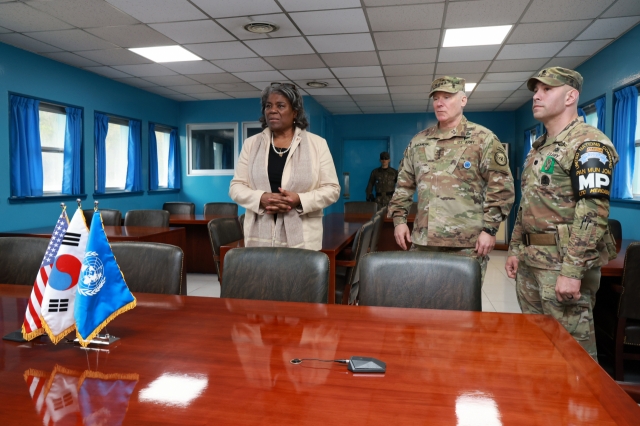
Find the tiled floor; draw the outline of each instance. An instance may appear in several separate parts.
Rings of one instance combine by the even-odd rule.
[[[502,312],[521,313],[516,297],[515,288],[515,281],[508,278],[504,269],[504,265],[506,260],[506,251],[494,251],[491,255],[486,274],[483,290],[482,302],[483,306],[483,311],[492,312]],[[188,274],[187,281],[187,294],[191,296],[214,297],[219,297],[220,293],[220,286],[216,274]]]

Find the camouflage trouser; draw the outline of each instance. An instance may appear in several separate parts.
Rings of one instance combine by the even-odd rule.
[[[550,315],[556,319],[597,362],[597,354],[593,314],[593,309],[595,305],[596,293],[599,287],[601,273],[599,267],[588,270],[583,277],[580,290],[581,296],[579,300],[568,302],[558,302],[555,293],[556,281],[561,271],[540,269],[525,265],[524,261],[519,261],[516,280],[516,290],[519,304],[524,314],[543,314]]]
[[[381,194],[376,196],[375,201],[377,204],[378,210],[379,210],[388,205],[392,197],[392,195],[390,196],[385,194]]]
[[[481,272],[482,282],[483,284],[487,266],[489,260],[489,256],[479,257],[473,248],[446,247],[426,246],[419,245],[412,243],[410,250],[445,253],[462,256],[469,257],[475,259],[479,264],[481,268]]]

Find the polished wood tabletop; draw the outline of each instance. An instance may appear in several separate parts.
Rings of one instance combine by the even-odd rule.
[[[161,238],[161,236],[184,234],[184,229],[180,227],[153,227],[131,226],[103,226],[108,239],[114,241],[150,241],[153,239]],[[41,227],[10,231],[4,231],[0,232],[0,237],[12,236],[50,238],[51,237],[54,226]]]
[[[211,215],[195,214],[191,215],[187,214],[170,214],[170,225],[181,225],[202,224],[206,225],[210,220],[223,217],[237,217],[233,215]]]
[[[623,273],[624,265],[624,261],[627,247],[633,242],[637,242],[636,240],[628,239],[623,239],[619,245],[618,253],[616,258],[608,262],[609,263],[601,268],[601,275],[609,277],[622,277]]]
[[[512,314],[328,305],[159,295],[137,293],[138,307],[117,317],[108,327],[110,333],[122,339],[105,351],[85,351],[72,344],[62,343],[54,346],[44,337],[28,343],[0,342],[0,425],[42,425],[43,410],[38,411],[30,393],[38,390],[30,380],[41,375],[46,383],[65,383],[70,390],[66,400],[67,420],[81,425],[81,419],[103,419],[103,424],[114,424],[108,420],[122,418],[124,425],[156,424],[313,425],[343,424],[394,425],[421,424],[452,425],[638,425],[640,408],[587,354],[556,321],[546,316]],[[30,286],[0,285],[1,327],[3,335],[20,327]],[[384,375],[355,375],[342,364],[306,361],[299,365],[290,364],[292,358],[346,359],[352,356],[370,356],[386,362],[387,369]],[[97,377],[98,384],[77,386],[80,377]]]

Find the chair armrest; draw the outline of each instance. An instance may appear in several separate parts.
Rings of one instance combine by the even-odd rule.
[[[616,284],[611,284],[611,289],[616,293],[621,294],[623,293],[623,289],[622,285]]]
[[[336,259],[336,266],[349,267],[355,267],[356,265],[356,261],[354,260],[344,260]]]

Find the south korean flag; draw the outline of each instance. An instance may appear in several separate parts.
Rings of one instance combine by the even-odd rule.
[[[77,286],[88,237],[88,231],[82,210],[79,208],[74,215],[63,238],[56,258],[54,262],[44,294],[41,311],[41,317],[43,326],[53,343],[57,344],[62,338],[75,329],[74,310],[74,303],[77,290]]]

